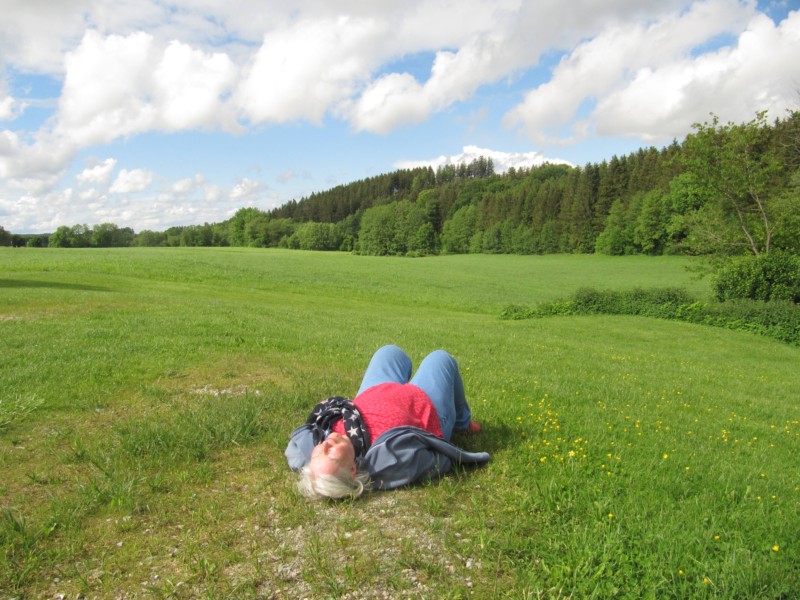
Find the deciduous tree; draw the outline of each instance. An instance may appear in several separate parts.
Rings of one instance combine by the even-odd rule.
[[[695,125],[696,132],[688,136],[684,144],[682,160],[688,172],[694,175],[697,183],[704,188],[714,206],[706,208],[707,213],[719,220],[712,229],[722,226],[735,230],[738,234],[732,237],[737,248],[718,246],[717,252],[734,253],[742,247],[754,255],[769,252],[779,223],[775,213],[776,180],[781,170],[781,165],[771,138],[772,130],[766,120],[766,112],[761,112],[749,123],[721,125],[715,115],[710,122]],[[719,235],[719,244],[728,243],[729,235]]]

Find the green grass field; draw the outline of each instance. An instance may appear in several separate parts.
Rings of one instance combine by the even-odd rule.
[[[691,259],[583,256],[459,256],[406,259],[247,249],[2,250],[0,254],[0,597],[199,598],[794,598],[800,596],[800,349],[747,333],[645,318],[598,316],[505,321],[498,318],[505,305],[557,300],[585,285],[610,289],[679,285],[706,296],[710,285],[687,270]],[[445,347],[459,359],[473,412],[485,427],[481,434],[457,439],[465,447],[493,452],[488,467],[457,472],[437,482],[342,503],[306,503],[296,493],[282,454],[290,431],[317,401],[332,394],[353,395],[372,351],[386,343],[398,343],[418,362],[429,350]]]

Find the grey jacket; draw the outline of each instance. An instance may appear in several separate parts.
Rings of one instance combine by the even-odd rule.
[[[483,464],[489,461],[490,455],[485,452],[468,452],[420,428],[409,426],[390,428],[375,440],[360,463],[360,468],[368,470],[374,489],[386,490],[393,489],[430,478],[437,477],[450,471],[453,464]],[[314,445],[311,429],[308,425],[302,425],[293,431],[285,453],[290,469],[298,471],[309,462]]]

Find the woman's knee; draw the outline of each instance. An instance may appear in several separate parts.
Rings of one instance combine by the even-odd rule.
[[[425,359],[423,362],[438,366],[438,368],[450,370],[458,370],[458,364],[455,358],[448,352],[442,349],[431,352]]]
[[[375,385],[388,382],[406,383],[411,376],[412,366],[411,360],[403,350],[393,345],[387,345],[377,350],[373,355],[366,369],[358,394]]]
[[[410,360],[407,354],[399,347],[392,344],[391,344],[380,347],[373,355],[373,360],[377,358],[385,360],[390,359]]]

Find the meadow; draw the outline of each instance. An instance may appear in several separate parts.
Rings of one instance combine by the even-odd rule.
[[[0,598],[800,598],[800,348],[748,333],[643,317],[575,316],[512,321],[499,319],[505,306],[558,300],[585,286],[618,289],[678,286],[708,296],[711,284],[693,275],[694,260],[680,257],[529,256],[445,256],[414,259],[240,248],[0,249]],[[456,438],[464,448],[492,452],[491,463],[421,485],[341,503],[301,501],[282,454],[290,433],[317,401],[334,394],[353,396],[372,351],[387,342],[403,346],[417,364],[430,349],[446,348],[458,358],[475,418],[484,425],[481,434]]]

